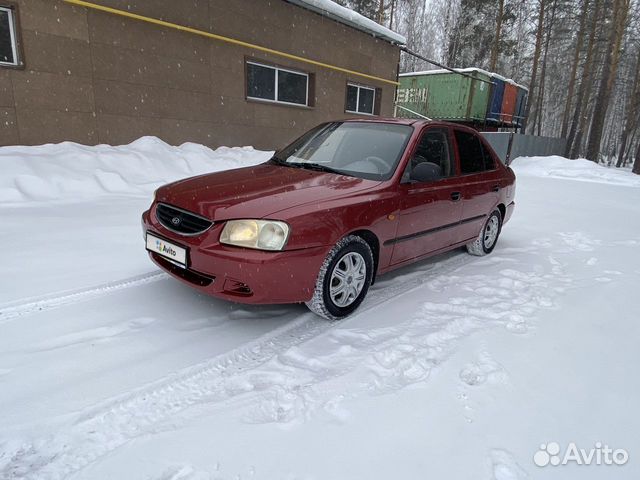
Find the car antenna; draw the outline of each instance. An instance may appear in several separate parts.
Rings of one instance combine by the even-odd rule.
[[[395,102],[394,100],[394,105],[396,109],[398,108],[402,110],[406,111],[423,119],[430,121],[434,120],[433,119],[403,106],[396,100]],[[394,111],[394,116],[396,116],[397,110],[395,113]]]

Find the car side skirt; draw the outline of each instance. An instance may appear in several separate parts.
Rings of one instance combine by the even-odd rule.
[[[483,219],[487,216],[485,215],[480,215],[473,217],[469,218],[456,222],[431,229],[392,239],[388,240],[384,242],[384,246],[388,246],[404,241],[411,240],[418,237],[434,233],[468,223],[469,223]]]
[[[436,256],[466,245],[474,241],[477,237],[473,237],[468,239],[448,246],[417,257],[406,260],[397,264],[389,265],[383,269],[381,269],[377,272],[378,276],[383,275],[389,272],[410,264],[411,264]]]

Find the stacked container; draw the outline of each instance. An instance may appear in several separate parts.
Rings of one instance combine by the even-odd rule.
[[[503,101],[505,89],[505,79],[495,74],[491,74],[491,80],[493,84],[488,110],[486,116],[486,120],[491,123],[500,123],[501,119]]]
[[[514,118],[514,122],[516,126],[521,127],[524,125],[524,121],[528,96],[528,89],[522,86],[518,86],[517,91],[517,96],[515,112]]]
[[[413,118],[424,116],[429,118],[469,124],[491,128],[516,128],[521,126],[526,105],[527,89],[499,75],[475,68],[456,70],[464,75],[446,70],[435,70],[400,74],[396,113],[398,117]]]
[[[398,89],[398,104],[412,111],[430,118],[452,121],[469,122],[485,121],[487,104],[491,90],[491,78],[487,73],[476,69],[471,69],[467,72],[471,77],[454,74],[446,70],[438,70],[412,73],[400,75],[400,85]],[[415,116],[406,110],[398,109],[398,117],[410,117]]]
[[[515,122],[514,118],[517,100],[518,92],[517,86],[514,81],[508,80],[505,84],[501,113],[500,119],[503,124],[514,124]]]

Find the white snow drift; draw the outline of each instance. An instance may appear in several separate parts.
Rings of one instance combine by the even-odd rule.
[[[517,174],[522,175],[545,177],[560,178],[591,182],[606,183],[617,185],[640,186],[640,175],[633,175],[628,170],[604,166],[585,159],[568,160],[565,158],[557,156],[551,156],[549,157],[519,157],[514,163]]]
[[[143,137],[127,146],[115,146],[101,145],[89,147],[74,143],[50,144],[34,147],[0,147],[0,164],[2,168],[0,179],[0,202],[22,203],[30,201],[63,200],[81,200],[116,194],[138,195],[150,193],[160,185],[184,177],[259,163],[269,158],[270,153],[257,151],[251,147],[239,148],[222,147],[214,151],[202,145],[186,143],[178,147],[170,146],[156,137]]]

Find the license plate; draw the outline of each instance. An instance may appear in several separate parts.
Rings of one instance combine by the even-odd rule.
[[[186,268],[186,249],[163,239],[147,233],[146,238],[146,246],[147,250],[158,254],[185,268]]]

